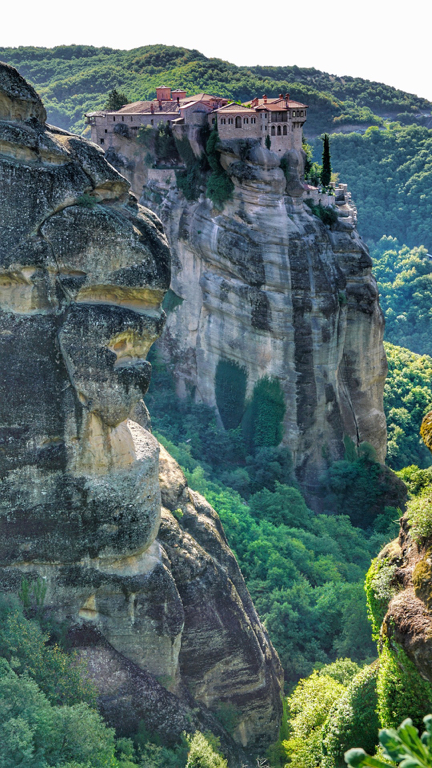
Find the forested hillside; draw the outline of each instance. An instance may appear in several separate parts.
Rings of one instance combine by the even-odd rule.
[[[0,59],[15,66],[37,89],[44,101],[50,122],[72,131],[81,132],[84,128],[83,113],[102,107],[110,90],[117,88],[127,95],[130,101],[152,98],[158,85],[165,83],[175,87],[184,87],[189,95],[203,90],[241,101],[266,93],[269,97],[288,92],[294,97],[308,104],[310,108],[306,131],[310,135],[338,129],[346,125],[364,126],[382,123],[383,115],[416,123],[429,119],[432,104],[427,100],[379,83],[351,77],[337,77],[312,68],[251,66],[240,67],[219,59],[209,59],[196,50],[159,45],[149,46],[127,51],[76,45],[48,48],[30,47],[0,48]]]
[[[363,136],[358,133],[343,134],[339,133],[331,137],[332,170],[339,174],[339,179],[348,185],[358,209],[358,228],[364,238],[376,242],[384,235],[396,237],[401,245],[417,246],[424,245],[432,251],[432,232],[430,224],[432,213],[432,198],[430,191],[432,184],[432,130],[415,125],[403,126],[399,124],[389,124],[383,129],[370,126]],[[315,144],[315,156],[319,161],[323,143],[317,140]]]

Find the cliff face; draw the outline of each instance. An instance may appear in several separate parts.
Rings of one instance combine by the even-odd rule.
[[[313,494],[324,457],[339,458],[343,455],[343,435],[349,435],[356,445],[364,440],[374,445],[382,462],[385,456],[386,428],[382,398],[387,364],[382,342],[383,321],[369,255],[356,230],[347,201],[338,200],[338,221],[329,228],[300,199],[302,156],[293,150],[287,157],[287,182],[278,156],[253,142],[224,142],[220,159],[235,185],[232,198],[220,212],[203,195],[198,203],[188,203],[172,183],[152,181],[144,190],[142,200],[156,211],[163,221],[173,253],[172,290],[181,300],[170,314],[159,346],[173,363],[180,393],[195,387],[197,397],[211,406],[218,406],[215,383],[218,361],[225,360],[238,364],[247,374],[246,400],[251,397],[255,384],[266,375],[280,382],[286,406],[282,440],[291,448],[300,481]]]
[[[161,303],[170,281],[170,252],[158,218],[129,195],[129,184],[106,160],[99,147],[44,123],[46,113],[38,96],[11,66],[0,65],[0,590],[18,593],[23,577],[31,581],[42,577],[46,586],[45,611],[69,623],[71,642],[85,661],[98,689],[100,708],[121,733],[129,733],[143,719],[147,728],[172,741],[184,730],[207,727],[219,734],[233,756],[238,744],[255,750],[276,737],[279,717],[281,676],[278,659],[257,616],[216,514],[199,495],[190,492],[179,469],[165,451],[159,468],[159,445],[149,430],[149,417],[141,398],[148,388],[151,366],[144,358],[165,324]],[[213,716],[227,702],[236,709],[234,742]],[[170,512],[183,509],[180,524]]]

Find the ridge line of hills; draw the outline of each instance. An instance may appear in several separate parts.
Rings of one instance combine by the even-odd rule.
[[[175,46],[153,45],[127,50],[79,45],[70,45],[51,48],[36,47],[0,48],[0,59],[16,67],[34,86],[40,94],[48,111],[49,121],[67,130],[84,132],[84,112],[102,107],[110,90],[116,88],[125,93],[131,101],[153,98],[156,86],[165,81],[174,87],[184,87],[188,93],[205,90],[242,102],[256,94],[266,93],[271,97],[289,91],[294,97],[310,105],[306,135],[313,136],[326,131],[363,130],[369,126],[382,124],[384,119],[397,119],[404,123],[432,125],[432,103],[426,99],[377,82],[347,76],[339,77],[316,69],[295,66],[238,66],[217,58],[208,58],[198,51]]]

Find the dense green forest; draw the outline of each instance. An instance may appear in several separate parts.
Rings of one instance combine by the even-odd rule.
[[[406,246],[400,246],[396,238],[383,237],[371,251],[374,274],[377,280],[380,294],[380,303],[386,319],[385,338],[393,344],[406,347],[419,354],[432,354],[432,258],[423,246],[410,249]]]
[[[182,466],[192,488],[202,493],[220,514],[231,547],[235,552],[255,604],[268,629],[282,661],[288,687],[300,677],[310,673],[317,663],[328,664],[342,654],[358,662],[371,661],[375,652],[367,619],[363,583],[371,559],[397,531],[398,505],[389,505],[389,496],[394,490],[383,469],[374,460],[373,450],[365,444],[359,451],[347,440],[345,460],[331,463],[321,478],[325,514],[315,515],[308,508],[294,477],[289,450],[278,446],[277,430],[266,432],[264,441],[259,431],[250,439],[239,425],[225,431],[217,426],[214,410],[190,399],[180,402],[175,395],[173,377],[156,352],[152,352],[152,382],[146,399],[157,436]],[[258,419],[262,402],[267,424],[266,391],[258,395],[257,409]],[[403,493],[398,500],[403,505]]]
[[[80,45],[71,45],[52,48],[21,47],[17,48],[0,48],[0,59],[17,67],[23,76],[33,84],[43,98],[50,123],[80,133],[84,128],[83,113],[103,107],[109,91],[115,88],[126,94],[130,101],[154,98],[156,86],[165,83],[177,88],[184,87],[189,95],[205,91],[240,101],[248,100],[254,95],[276,96],[286,92],[310,106],[306,132],[312,135],[326,131],[330,132],[346,124],[362,126],[381,124],[383,116],[415,123],[428,121],[432,104],[427,100],[379,83],[351,77],[337,77],[312,68],[286,67],[245,66],[239,67],[219,59],[209,59],[196,50],[159,45],[147,46],[129,51]]]
[[[412,247],[424,245],[432,251],[432,232],[430,224],[432,213],[432,197],[430,193],[432,182],[432,130],[415,125],[406,126],[390,123],[385,128],[369,127],[363,135],[356,133],[343,134],[338,133],[331,136],[332,170],[339,175],[339,180],[347,184],[358,209],[358,229],[364,238],[375,243],[383,236],[396,237],[401,244],[406,244]],[[319,139],[315,143],[315,160],[321,161],[322,143]]]

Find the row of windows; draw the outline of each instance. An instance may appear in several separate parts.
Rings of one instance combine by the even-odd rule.
[[[234,118],[220,118],[220,124],[223,125],[227,124],[230,125],[234,125]],[[242,126],[242,118],[238,116],[235,119],[235,127],[238,128]],[[251,116],[250,121],[251,124],[256,124],[256,118]],[[243,118],[243,124],[249,124],[249,118]]]

